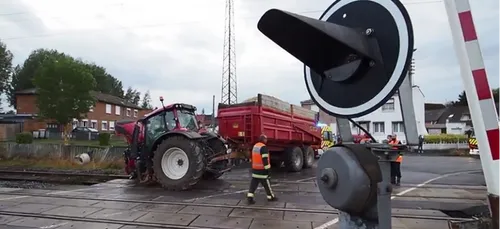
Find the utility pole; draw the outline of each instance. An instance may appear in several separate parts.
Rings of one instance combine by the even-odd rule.
[[[226,0],[225,21],[224,43],[223,50],[222,82],[221,103],[226,104],[233,104],[237,103],[237,92],[236,69],[236,58],[235,45],[234,22],[234,0]]]
[[[211,124],[212,128],[215,128],[215,95],[213,95],[213,102],[212,111]]]

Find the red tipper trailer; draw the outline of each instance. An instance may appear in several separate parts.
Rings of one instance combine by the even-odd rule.
[[[218,121],[219,134],[225,139],[232,154],[241,153],[247,157],[250,155],[251,149],[258,139],[261,134],[265,134],[268,139],[267,145],[270,151],[271,165],[281,165],[283,161],[285,165],[290,171],[299,171],[303,168],[310,168],[314,162],[314,156],[322,141],[321,128],[315,126],[315,120],[316,112],[285,102],[273,97],[261,94],[256,95],[258,96],[237,104],[227,105],[223,104],[219,104],[217,117]]]

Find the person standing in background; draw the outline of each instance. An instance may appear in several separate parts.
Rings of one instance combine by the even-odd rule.
[[[401,165],[403,158],[401,153],[399,153],[397,158],[396,161],[392,162],[391,163],[391,184],[394,184],[398,186],[400,185],[401,177]],[[392,149],[398,149],[398,146],[396,146],[401,144],[401,142],[397,139],[397,135],[395,134],[393,134],[391,139],[389,142],[390,145],[393,145]]]
[[[423,149],[424,137],[423,135],[419,135],[419,142],[418,146],[417,153],[422,154],[423,154]]]

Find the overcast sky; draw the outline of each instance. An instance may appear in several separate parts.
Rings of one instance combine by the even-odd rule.
[[[142,91],[150,90],[153,98],[153,105],[159,106],[158,97],[162,95],[167,102],[179,102],[190,103],[211,113],[213,94],[220,101],[225,0],[73,0],[0,0],[0,38],[15,55],[15,64],[21,64],[32,50],[39,48],[55,49],[103,66],[113,75],[122,81],[125,87],[132,86]],[[332,0],[235,0],[235,17],[238,94],[238,100],[242,101],[259,93],[269,94],[295,104],[309,98],[303,81],[302,66],[298,61],[269,40],[256,29],[257,22],[262,14],[270,8],[278,8],[317,18],[331,4]],[[454,100],[463,89],[443,1],[437,0],[403,0],[412,18],[415,34],[416,83],[421,87],[427,102],[442,102]],[[499,0],[472,0],[471,5],[491,87],[499,87]]]

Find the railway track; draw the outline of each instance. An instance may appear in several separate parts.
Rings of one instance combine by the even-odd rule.
[[[260,210],[291,212],[301,213],[324,214],[338,214],[338,211],[334,209],[330,210],[308,209],[292,208],[272,207],[241,205],[228,205],[222,204],[202,203],[198,203],[179,201],[168,201],[146,200],[139,200],[115,198],[84,197],[76,196],[66,196],[46,194],[15,193],[2,192],[1,195],[12,195],[16,201],[23,198],[32,197],[38,197],[53,198],[71,200],[83,200],[108,201],[126,203],[148,204],[151,205],[160,205],[164,204],[171,205],[194,206],[201,207],[209,207],[226,208],[237,209]],[[462,221],[475,220],[471,218],[447,217],[439,216],[417,215],[394,213],[393,218],[415,219],[442,220],[449,221],[447,220]],[[8,213],[4,211],[0,211],[0,215]],[[16,214],[15,212],[11,212],[8,214]],[[5,197],[3,200],[8,201]]]
[[[203,226],[205,227],[187,226],[170,224],[160,223],[154,223],[136,222],[119,220],[107,219],[101,219],[80,217],[64,216],[46,214],[36,213],[24,213],[14,212],[0,211],[0,215],[7,216],[28,217],[59,220],[79,222],[97,223],[112,224],[128,226],[147,227],[161,228],[176,229],[221,229],[216,227],[209,227]]]
[[[99,183],[115,179],[128,179],[128,176],[124,175],[104,174],[81,173],[75,172],[76,173],[66,172],[58,172],[36,171],[26,171],[4,170],[0,170],[0,180],[7,181],[23,181],[46,182],[60,183],[81,184],[86,184],[86,185]]]

